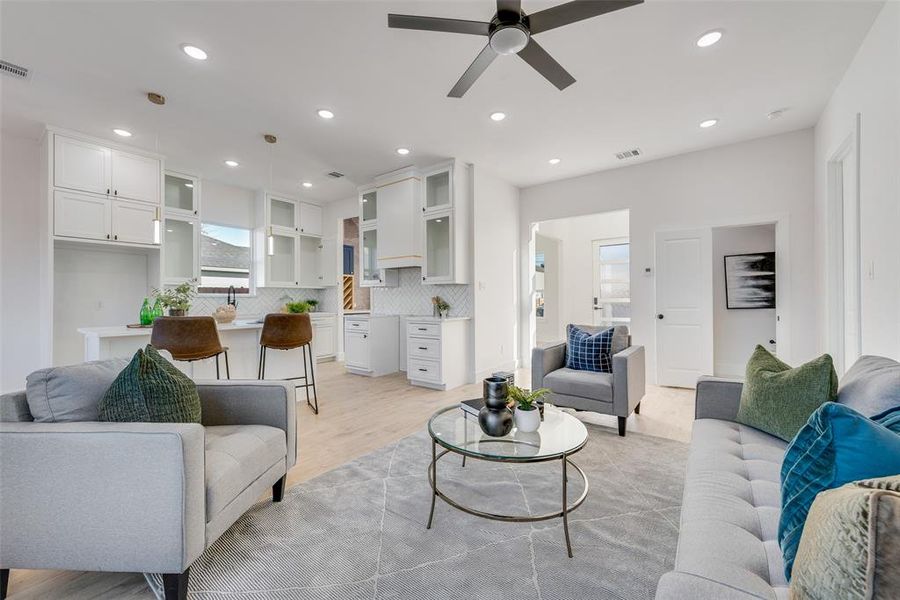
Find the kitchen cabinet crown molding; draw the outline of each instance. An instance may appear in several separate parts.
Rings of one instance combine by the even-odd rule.
[[[60,135],[95,144],[107,147],[107,148],[162,161],[166,160],[166,156],[157,152],[144,149],[136,146],[125,144],[120,141],[88,135],[74,130],[53,126],[47,126],[43,132],[42,139],[54,135]]]

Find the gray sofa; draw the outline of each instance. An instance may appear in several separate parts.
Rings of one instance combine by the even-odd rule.
[[[742,389],[741,382],[703,376],[698,383],[696,393],[696,418],[686,472],[678,546],[674,569],[660,578],[655,600],[712,600],[787,599],[789,595],[777,533],[781,510],[780,469],[787,443],[753,428],[735,422]],[[842,379],[837,400],[870,417],[900,403],[900,363],[887,358],[867,356],[861,358]]]
[[[189,565],[271,487],[274,501],[281,501],[286,472],[296,462],[297,442],[294,386],[272,381],[241,381],[197,383],[202,406],[202,424],[98,422],[96,403],[126,361],[113,360],[42,370],[29,376],[27,391],[0,396],[0,558],[4,598],[10,569],[45,569],[161,573],[167,600],[186,598]]]
[[[557,406],[612,415],[618,417],[618,433],[624,437],[626,421],[631,414],[640,412],[640,403],[645,393],[645,359],[643,346],[632,346],[627,326],[615,326],[611,348],[613,356],[612,373],[601,373],[566,369],[566,341],[532,349],[532,389],[547,388],[550,392],[545,401]],[[593,334],[607,328],[584,325],[576,326]]]

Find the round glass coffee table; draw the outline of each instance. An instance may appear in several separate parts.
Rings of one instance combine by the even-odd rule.
[[[477,417],[455,405],[439,410],[428,421],[428,430],[432,440],[432,460],[428,470],[428,477],[433,491],[427,529],[432,526],[436,498],[440,498],[452,507],[472,515],[493,520],[511,522],[537,522],[562,517],[568,556],[573,557],[568,526],[568,514],[580,506],[587,496],[589,485],[585,473],[569,458],[587,444],[587,430],[583,423],[571,415],[549,405],[545,407],[544,418],[537,432],[523,433],[514,428],[509,435],[501,437],[489,437],[480,428]],[[438,486],[437,462],[448,453],[462,455],[464,468],[466,458],[505,463],[535,463],[559,460],[561,465],[561,510],[538,515],[514,515],[486,512],[469,507],[445,494]],[[584,489],[579,498],[570,504],[567,495],[568,467],[576,471],[584,482]],[[437,446],[444,449],[438,453]]]

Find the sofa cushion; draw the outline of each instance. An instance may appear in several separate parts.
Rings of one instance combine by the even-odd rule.
[[[570,369],[585,371],[612,373],[612,359],[611,344],[614,331],[610,328],[602,330],[596,333],[589,332],[570,324],[567,328],[566,367]]]
[[[900,406],[900,363],[889,358],[874,356],[862,356],[843,377],[838,392],[837,402],[845,405],[869,417],[896,406]]]
[[[222,425],[205,427],[206,469],[206,518],[208,523],[245,489],[274,465],[284,463],[286,455],[286,440],[284,430],[275,427],[260,425]]]
[[[581,397],[606,402],[612,402],[613,375],[609,373],[603,373],[570,369],[571,368],[562,368],[553,371],[544,377],[543,386],[550,389],[553,393]]]
[[[876,600],[895,598],[900,590],[900,504],[900,475],[887,478],[856,482],[819,494],[811,507],[794,564],[790,598],[794,600],[814,600],[822,598],[864,598]]]
[[[777,536],[777,526],[780,509],[779,471],[786,443],[778,438],[737,423],[713,419],[700,419],[694,422],[692,443],[687,465],[675,570],[718,583],[724,586],[763,598],[786,596],[787,588]]]
[[[26,398],[30,412],[36,422],[70,422],[99,421],[98,404],[113,381],[128,363],[128,359],[109,359],[111,360],[88,362],[75,365],[46,368],[31,373],[26,380]]]
[[[759,429],[787,441],[791,440],[812,414],[822,403],[834,399],[837,391],[837,377],[833,367],[831,357],[827,354],[797,367],[792,368],[758,344],[747,364],[746,376],[736,420],[740,423]]]

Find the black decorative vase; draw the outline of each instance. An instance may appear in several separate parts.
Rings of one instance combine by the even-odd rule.
[[[493,437],[501,437],[507,435],[512,429],[514,425],[513,415],[507,406],[508,398],[508,384],[506,379],[498,377],[489,377],[483,381],[483,396],[485,405],[479,413],[479,424],[484,433]]]

